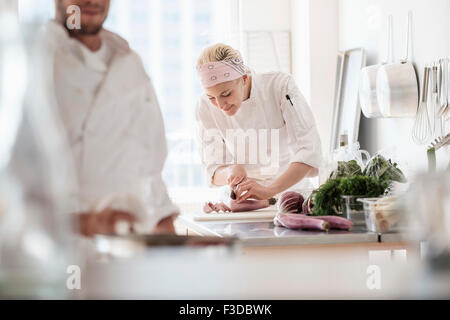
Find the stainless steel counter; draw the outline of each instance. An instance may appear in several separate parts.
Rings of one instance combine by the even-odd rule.
[[[259,220],[247,221],[194,221],[191,216],[187,215],[179,218],[180,223],[187,227],[190,230],[198,234],[208,236],[235,236],[242,240],[243,245],[250,246],[266,246],[289,245],[306,245],[329,244],[364,243],[375,243],[379,242],[379,234],[365,231],[365,228],[355,228],[350,231],[336,230],[331,230],[327,232],[300,230],[292,230],[275,226],[272,221],[263,221]]]

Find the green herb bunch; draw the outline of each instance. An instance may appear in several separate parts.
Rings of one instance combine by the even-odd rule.
[[[354,159],[348,162],[342,161],[338,162],[338,166],[336,170],[332,172],[329,179],[318,189],[313,192],[313,204],[312,215],[335,215],[340,214],[341,199],[341,195],[376,197],[383,195],[390,187],[393,181],[402,182],[406,182],[406,179],[401,170],[397,167],[397,163],[392,163],[391,159],[387,160],[383,156],[379,155],[371,159],[363,171]]]
[[[335,215],[340,214],[341,198],[342,195],[358,196],[377,197],[384,194],[389,185],[388,183],[377,178],[360,175],[356,175],[351,177],[330,179],[317,190],[314,197],[313,215]]]
[[[387,182],[397,181],[398,182],[405,182],[407,181],[403,173],[398,167],[397,163],[392,163],[391,159],[386,160],[383,156],[378,155],[372,159],[367,165],[363,172],[364,175],[372,177],[375,177]]]

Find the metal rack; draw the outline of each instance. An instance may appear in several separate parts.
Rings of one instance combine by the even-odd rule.
[[[427,152],[429,172],[430,170],[432,172],[436,170],[436,151],[446,146],[450,145],[450,132],[447,132],[445,126],[446,122],[450,119],[450,87],[449,83],[450,77],[450,57],[443,57],[425,67],[431,71],[427,80],[430,84],[431,113],[430,130],[431,136],[435,138],[428,147]],[[427,105],[429,105],[429,101],[427,101]],[[440,133],[436,133],[439,129]]]

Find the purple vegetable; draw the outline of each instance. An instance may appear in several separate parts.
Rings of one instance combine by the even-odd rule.
[[[271,198],[267,200],[255,200],[249,199],[245,200],[238,204],[236,200],[231,200],[230,203],[230,207],[232,212],[240,212],[256,210],[268,207],[276,202],[276,199],[272,198]]]
[[[314,206],[313,201],[312,197],[313,198],[312,194],[303,202],[302,209],[302,213],[305,214],[312,214],[313,208]]]
[[[210,212],[214,211],[214,205],[210,202],[206,202],[203,207],[203,211],[206,213],[212,213]]]
[[[287,191],[282,194],[278,203],[278,208],[279,212],[284,213],[297,213],[302,212],[302,206],[304,202],[304,198],[303,197],[300,193],[292,191]]]
[[[231,190],[230,197],[232,200],[236,200],[236,194],[234,188]]]
[[[203,211],[206,213],[210,213],[214,211],[217,212],[239,212],[250,211],[265,208],[276,203],[277,200],[275,198],[271,198],[267,200],[256,200],[248,199],[238,204],[236,200],[231,200],[229,206],[222,202],[214,203],[210,202],[206,202],[203,207]]]
[[[353,222],[350,220],[342,217],[336,216],[321,216],[317,217],[313,217],[317,219],[323,220],[329,223],[331,229],[335,229],[350,230],[353,226]]]
[[[217,212],[223,211],[224,212],[228,212],[232,210],[226,205],[222,202],[217,203],[215,204],[211,202],[206,202],[203,207],[203,211],[206,213],[210,213],[214,211]]]
[[[291,229],[307,229],[323,231],[328,231],[330,226],[328,222],[315,218],[306,217],[305,215],[300,214],[278,213],[274,220],[274,225],[280,226]]]

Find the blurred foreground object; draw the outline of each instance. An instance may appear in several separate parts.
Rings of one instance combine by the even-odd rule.
[[[425,240],[427,247],[425,258],[432,269],[446,271],[450,276],[450,176],[450,171],[443,171],[443,172],[418,175],[409,192],[406,205],[406,210],[410,219],[410,227],[415,237]]]
[[[68,151],[54,107],[52,84],[53,65],[48,63],[51,58],[47,53],[46,42],[41,39],[38,26],[20,26],[15,11],[4,7],[0,4],[0,251],[0,298],[63,298],[71,292],[66,288],[67,268],[70,264],[71,254],[69,241],[72,230],[70,212],[76,211],[76,202],[69,201],[74,193],[75,182]]]

